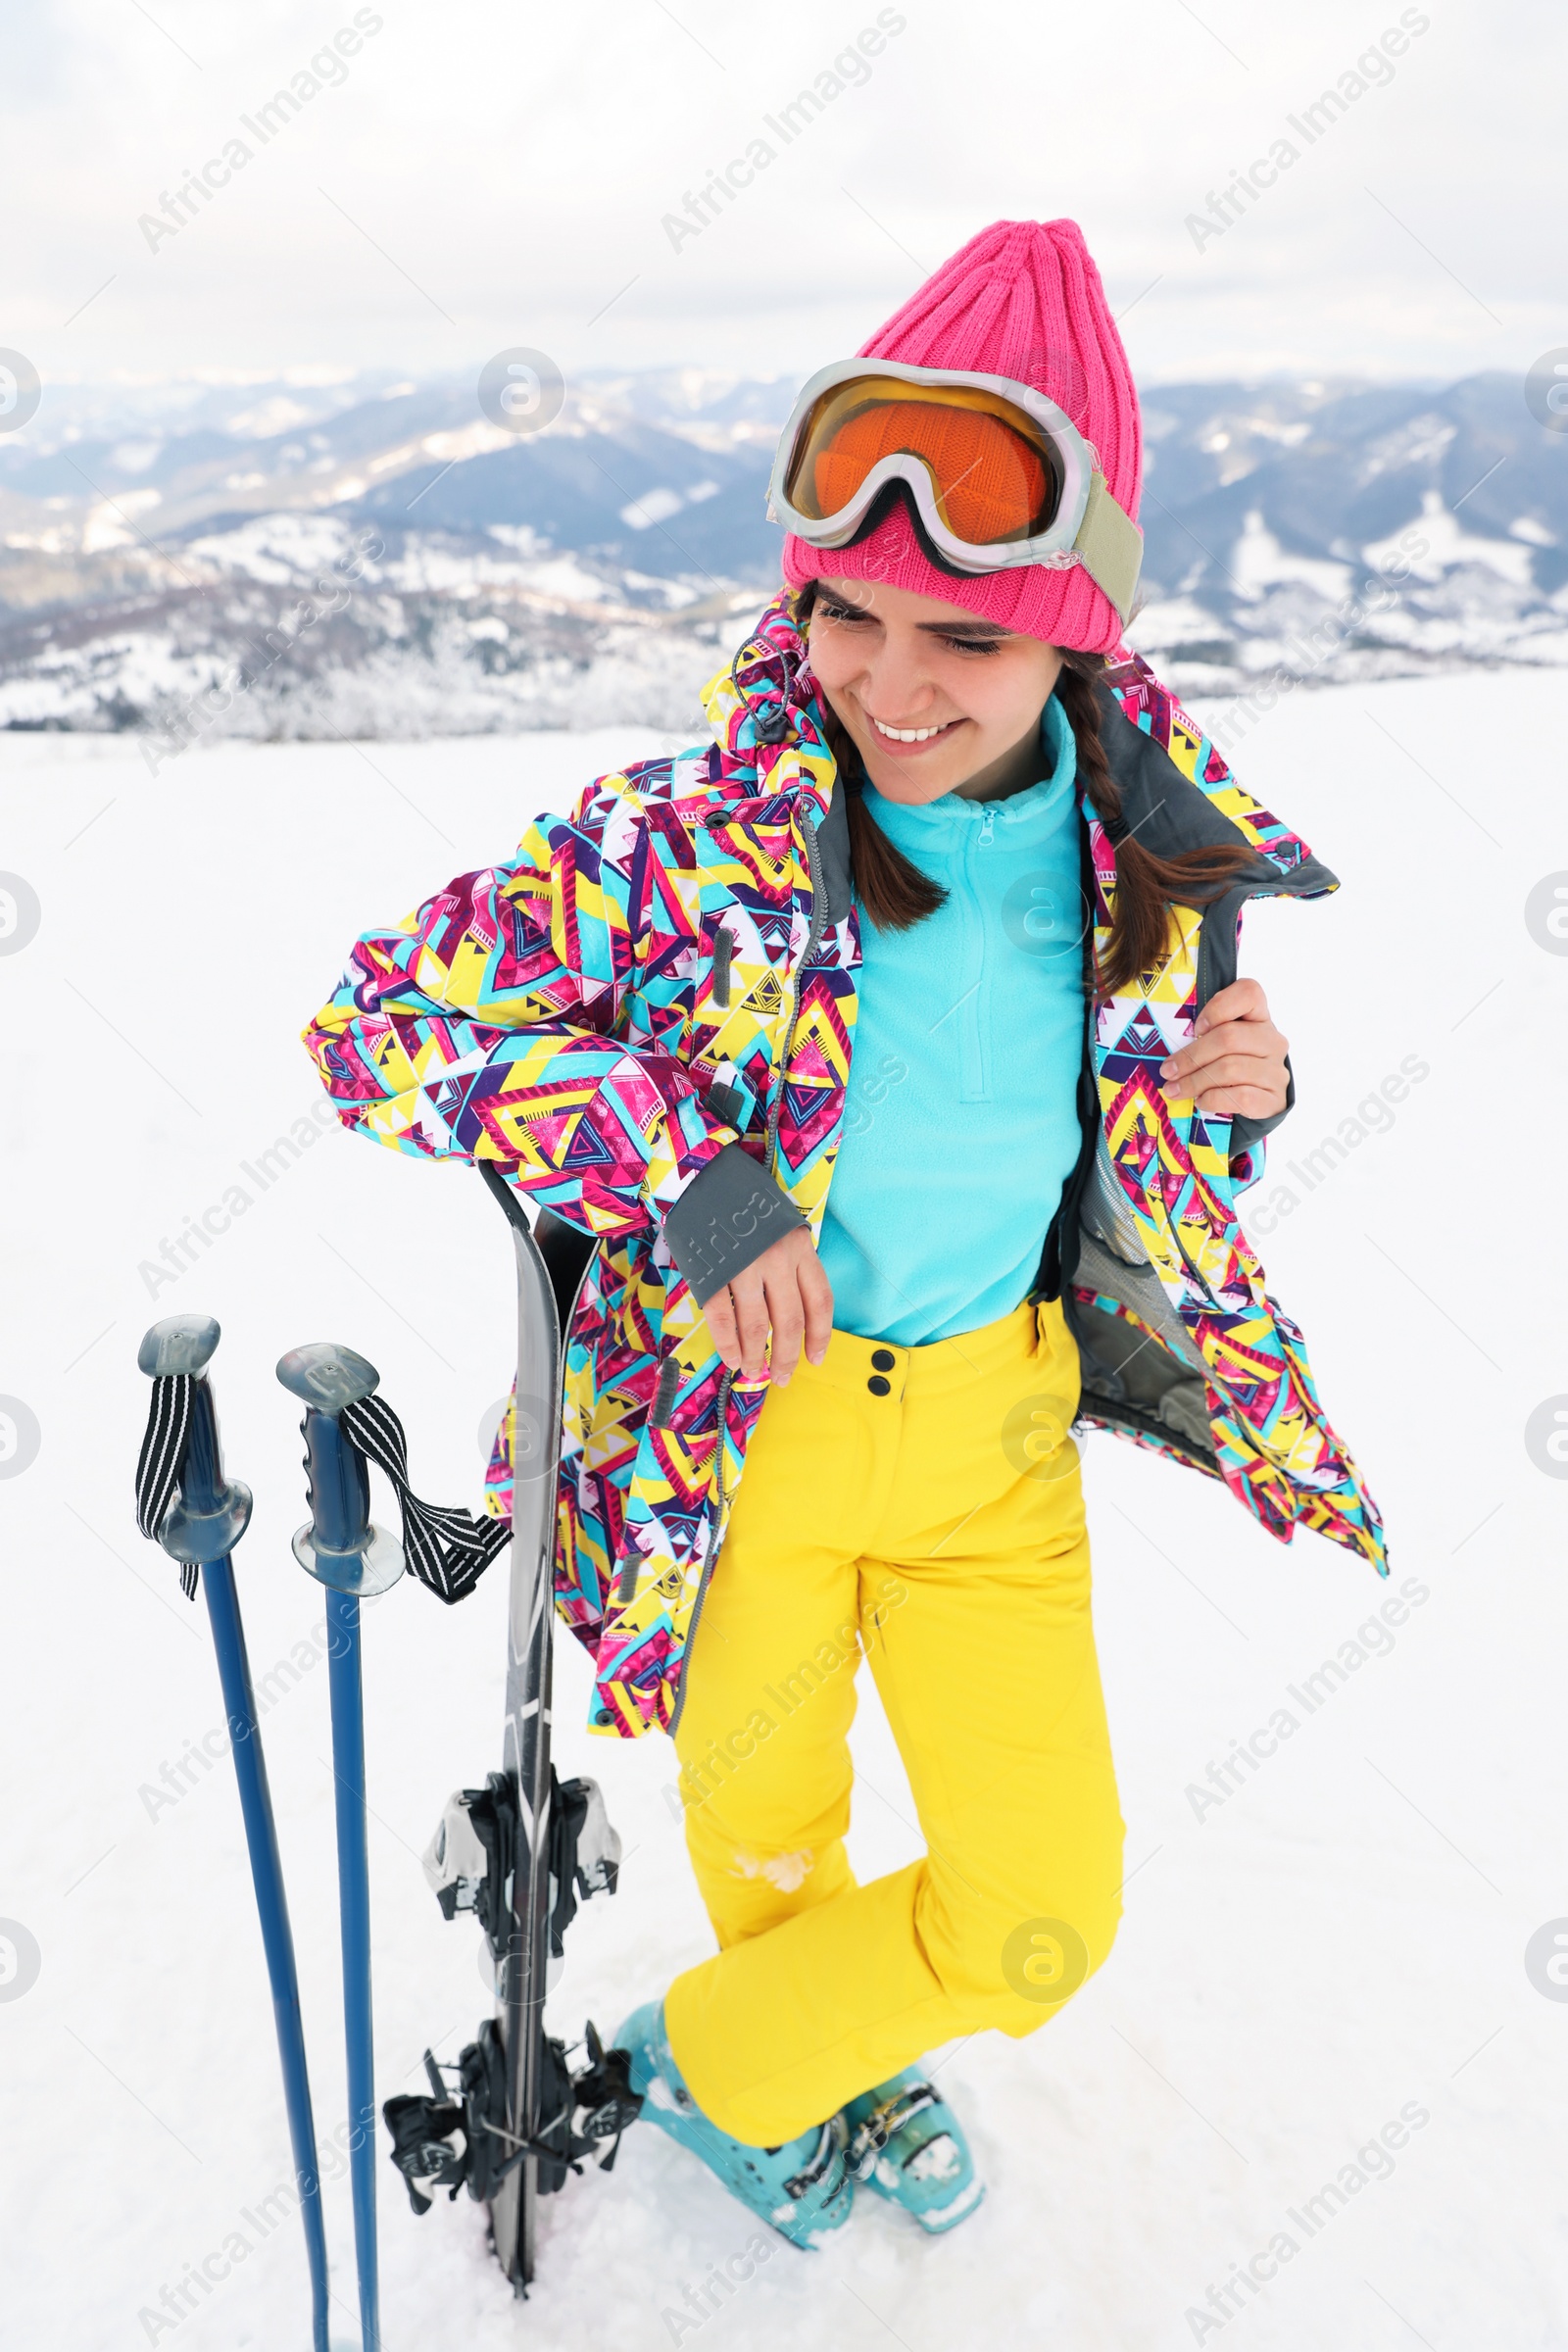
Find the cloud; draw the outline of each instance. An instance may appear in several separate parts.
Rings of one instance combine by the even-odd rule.
[[[376,8],[382,26],[272,136],[153,249],[136,223],[177,190],[357,21],[347,0],[161,0],[155,15],[71,0],[30,24],[8,97],[8,178],[25,201],[31,235],[14,261],[7,332],[50,377],[332,363],[460,370],[513,341],[541,346],[571,367],[699,361],[756,371],[806,369],[858,343],[938,261],[992,218],[1072,214],[1084,222],[1145,380],[1297,367],[1402,376],[1526,365],[1561,332],[1550,292],[1565,276],[1553,94],[1563,84],[1564,23],[1537,0],[1489,20],[1434,9],[1395,74],[1201,252],[1185,224],[1410,10],[1380,0],[1271,20],[1217,0],[1198,18],[1165,0],[1129,0],[1108,42],[1102,16],[998,0],[977,16],[922,0],[890,11],[863,0],[802,0],[783,17],[704,0],[620,0],[590,16],[476,0],[460,9]],[[906,21],[834,101],[688,243],[661,225],[875,25]],[[1476,106],[1478,88],[1507,91],[1507,105]]]

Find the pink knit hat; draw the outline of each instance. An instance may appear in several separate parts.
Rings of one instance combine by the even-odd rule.
[[[1124,350],[1097,270],[1074,220],[1000,221],[983,230],[941,268],[857,355],[935,368],[975,369],[1028,384],[1054,401],[1092,444],[1114,500],[1136,521],[1141,488],[1141,434],[1137,398]],[[1061,571],[1033,565],[983,574],[951,575],[928,563],[901,503],[866,539],[838,550],[814,550],[792,533],[784,540],[783,576],[793,588],[820,576],[878,580],[977,612],[1007,627],[1062,647],[1109,654],[1120,646],[1122,625],[1114,607],[1080,564]]]

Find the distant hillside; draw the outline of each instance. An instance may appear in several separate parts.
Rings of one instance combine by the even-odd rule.
[[[0,445],[0,728],[149,729],[169,747],[203,736],[427,735],[632,720],[678,728],[697,723],[696,692],[776,581],[779,533],[764,515],[766,474],[794,383],[687,368],[583,379],[546,430],[518,437],[481,415],[472,385],[397,383],[71,389],[49,394],[30,427]],[[1280,675],[1314,683],[1478,663],[1568,662],[1568,441],[1538,426],[1514,378],[1487,375],[1441,389],[1312,384],[1161,386],[1146,398],[1145,601],[1130,635],[1180,691],[1244,694]]]

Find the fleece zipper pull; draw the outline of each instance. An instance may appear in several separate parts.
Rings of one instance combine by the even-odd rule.
[[[982,810],[981,826],[978,841],[980,847],[990,846],[993,836],[995,813],[993,806],[985,805]]]

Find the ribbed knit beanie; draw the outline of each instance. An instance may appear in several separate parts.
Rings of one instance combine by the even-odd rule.
[[[1138,404],[1129,367],[1097,269],[1074,220],[1000,221],[983,230],[943,266],[861,348],[859,356],[934,368],[974,369],[1025,383],[1054,400],[1092,444],[1111,494],[1131,518],[1137,520],[1141,486],[1141,435]],[[1080,564],[1061,571],[1035,565],[979,574],[952,575],[929,563],[901,503],[866,539],[838,550],[814,550],[792,533],[785,538],[782,574],[793,588],[821,576],[878,580],[974,612],[1014,630],[1061,647],[1110,654],[1121,644],[1122,625],[1114,607]]]

